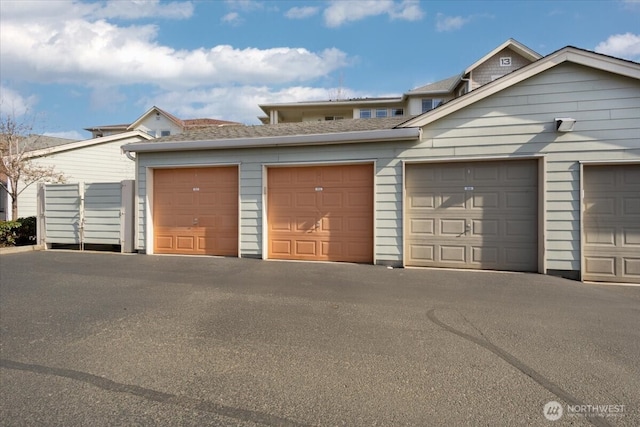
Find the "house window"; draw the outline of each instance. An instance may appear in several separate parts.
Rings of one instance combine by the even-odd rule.
[[[376,118],[382,118],[387,117],[387,114],[388,112],[386,108],[380,108],[376,109]]]
[[[325,116],[325,121],[343,120],[345,118],[342,116]]]
[[[360,118],[371,118],[372,116],[372,114],[371,109],[360,109]]]
[[[396,117],[400,116],[404,116],[404,109],[402,108],[396,108],[392,109],[392,116]]]
[[[170,136],[171,133],[170,130],[163,130],[162,129],[160,137],[161,136],[162,137]]]
[[[442,99],[422,99],[422,111],[423,113],[427,111],[429,111],[439,106],[443,103]]]

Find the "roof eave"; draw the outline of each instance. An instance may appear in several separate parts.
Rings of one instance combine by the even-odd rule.
[[[317,145],[324,145],[371,142],[410,140],[416,140],[420,138],[420,129],[407,127],[400,129],[389,129],[323,134],[275,136],[256,138],[240,138],[213,140],[180,141],[170,142],[130,143],[121,148],[126,152],[165,152],[246,148]]]

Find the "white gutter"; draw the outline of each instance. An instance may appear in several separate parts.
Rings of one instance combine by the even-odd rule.
[[[283,146],[322,145],[353,143],[410,140],[419,140],[421,131],[419,127],[413,128],[387,129],[351,132],[320,134],[277,136],[250,138],[241,138],[210,140],[186,141],[156,142],[139,142],[127,144],[121,147],[124,152],[156,152],[179,151],[208,150],[219,149],[242,148],[276,147]]]

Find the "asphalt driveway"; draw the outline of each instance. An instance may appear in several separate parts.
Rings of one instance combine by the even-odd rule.
[[[245,259],[130,255],[51,251],[0,255],[0,424],[5,425],[176,425],[402,426],[407,425],[640,425],[640,287],[589,285],[543,275],[419,269],[389,269],[377,266],[264,261]],[[549,401],[558,401],[562,416],[553,404],[542,410]]]

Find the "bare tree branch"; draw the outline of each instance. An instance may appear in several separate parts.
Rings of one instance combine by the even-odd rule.
[[[33,161],[30,155],[33,151],[44,148],[42,135],[33,134],[35,118],[25,115],[23,120],[18,120],[15,113],[3,114],[0,118],[0,185],[10,196],[12,200],[12,219],[17,219],[18,205],[18,196],[31,185],[40,182],[65,182],[64,174],[56,171],[54,166],[46,166],[40,165]]]

